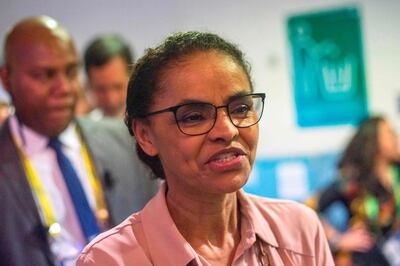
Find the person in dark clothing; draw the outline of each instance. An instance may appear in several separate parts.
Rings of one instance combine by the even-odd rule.
[[[344,232],[338,232],[324,219],[324,225],[329,242],[337,260],[337,265],[392,265],[390,256],[384,255],[386,242],[392,235],[399,232],[400,218],[400,182],[399,161],[400,157],[397,142],[397,137],[389,122],[384,117],[375,116],[367,119],[361,124],[347,146],[338,164],[338,177],[334,182],[318,195],[317,204],[317,212],[322,213],[335,203],[341,203],[348,215],[348,229]]]

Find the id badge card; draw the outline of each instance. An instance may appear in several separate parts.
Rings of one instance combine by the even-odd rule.
[[[387,239],[384,243],[382,247],[382,251],[385,256],[389,262],[391,266],[400,266],[400,232],[399,232]]]
[[[82,250],[84,246],[83,243],[77,243],[76,239],[75,239],[65,230],[60,230],[60,234],[50,234],[50,246],[51,250],[55,257],[57,265],[64,266],[76,266],[76,261]]]

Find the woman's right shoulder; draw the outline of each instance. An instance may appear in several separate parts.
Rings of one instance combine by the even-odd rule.
[[[151,262],[148,258],[146,249],[147,249],[143,232],[142,223],[140,217],[140,212],[132,215],[120,224],[109,230],[102,233],[92,240],[83,250],[77,261],[77,266],[84,265],[94,265],[99,266],[104,265],[128,265],[140,262],[139,265],[151,265]]]

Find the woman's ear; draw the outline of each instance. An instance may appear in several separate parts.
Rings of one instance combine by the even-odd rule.
[[[156,156],[158,153],[158,151],[154,144],[154,136],[152,133],[149,122],[142,119],[133,119],[132,124],[132,130],[134,134],[136,141],[140,146],[144,152],[150,156]]]

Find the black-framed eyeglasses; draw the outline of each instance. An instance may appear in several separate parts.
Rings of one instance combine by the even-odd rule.
[[[232,124],[238,128],[245,128],[250,127],[258,123],[261,118],[263,111],[265,97],[265,93],[254,93],[252,94],[242,95],[234,98],[226,105],[220,106],[216,106],[210,103],[199,102],[189,103],[179,105],[141,115],[142,118],[166,112],[173,112],[177,126],[181,132],[187,135],[194,136],[205,134],[209,132],[214,126],[216,122],[218,108],[225,108]]]

